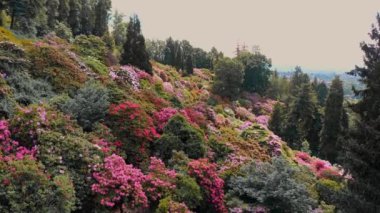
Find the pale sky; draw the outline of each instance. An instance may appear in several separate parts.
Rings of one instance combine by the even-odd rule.
[[[165,39],[171,36],[175,39],[185,39],[190,41],[194,46],[203,48],[208,51],[213,46],[222,51],[228,56],[232,56],[237,43],[244,43],[249,46],[259,45],[262,53],[271,58],[274,67],[282,70],[290,69],[297,65],[306,70],[348,71],[354,68],[355,64],[362,65],[362,53],[359,47],[359,43],[364,40],[368,40],[368,33],[376,19],[376,13],[380,11],[380,1],[376,0],[112,0],[114,10],[118,10],[128,16],[135,13],[139,16],[142,26],[142,31],[146,38],[155,39]]]

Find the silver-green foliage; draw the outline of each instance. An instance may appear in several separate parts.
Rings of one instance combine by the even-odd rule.
[[[251,207],[257,205],[264,205],[273,211],[288,212],[310,212],[312,209],[317,207],[317,201],[311,198],[305,186],[297,181],[294,177],[297,172],[300,172],[298,168],[292,166],[283,158],[274,158],[272,164],[265,162],[254,162],[242,168],[240,172],[241,176],[232,177],[229,185],[231,188],[228,193],[228,197],[235,203],[241,203],[238,205]],[[237,199],[240,202],[236,202]],[[242,205],[243,202],[246,205]]]
[[[80,89],[74,97],[63,104],[61,108],[64,112],[72,115],[77,120],[78,124],[82,126],[86,131],[91,131],[93,124],[103,119],[108,111],[109,103],[109,98],[107,89],[99,84],[92,82],[88,82],[84,87]]]

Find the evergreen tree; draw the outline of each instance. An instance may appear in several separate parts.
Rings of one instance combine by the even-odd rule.
[[[308,75],[302,71],[301,67],[297,66],[295,69],[294,73],[290,81],[290,94],[297,94],[299,89],[300,89],[303,84],[308,84],[310,83],[310,79]]]
[[[46,13],[46,9],[45,5],[47,0],[9,0],[9,9],[11,17],[11,23],[10,28],[19,32],[33,36],[40,34],[47,33],[44,31],[46,28],[46,20],[47,22]]]
[[[121,60],[121,64],[130,64],[142,69],[148,73],[152,74],[152,67],[149,61],[149,57],[147,51],[146,52],[145,40],[141,32],[141,28],[139,18],[135,15],[129,19],[131,20],[128,25],[127,34],[127,39],[123,47],[124,49]]]
[[[342,129],[341,123],[342,119],[343,111],[343,84],[339,77],[335,77],[330,88],[327,100],[326,101],[324,122],[323,123],[323,127],[320,136],[320,156],[325,159],[329,160],[331,162],[336,162],[336,160],[338,153],[341,149],[340,145],[338,143],[338,139],[341,133]]]
[[[81,15],[82,7],[81,3],[77,0],[70,0],[69,4],[70,12],[69,10],[68,24],[69,24],[71,29],[74,36],[81,34]]]
[[[359,118],[354,129],[350,134],[351,138],[348,143],[345,164],[352,175],[352,181],[350,187],[353,191],[364,198],[363,202],[359,204],[352,204],[362,212],[380,212],[380,168],[379,164],[380,160],[380,75],[380,13],[377,16],[377,26],[373,25],[370,35],[373,43],[361,43],[361,48],[364,53],[364,67],[357,67],[349,73],[355,76],[359,76],[361,81],[365,86],[364,90],[354,91],[361,97],[360,101],[353,105],[352,110],[358,114]]]
[[[185,70],[188,75],[194,74],[193,73],[193,60],[191,56],[192,55],[188,55],[186,59],[185,66]]]
[[[269,129],[273,131],[276,135],[282,136],[283,120],[284,119],[283,108],[281,104],[280,103],[276,103],[274,106],[273,112],[271,116],[271,118],[269,122]]]
[[[127,26],[128,26],[126,22],[123,21],[124,15],[116,10],[113,17],[113,28],[112,35],[115,41],[115,43],[118,47],[119,46],[123,45],[126,40]]]
[[[68,19],[70,15],[70,0],[59,0],[58,13],[58,21],[63,23],[68,24]]]
[[[243,66],[239,61],[228,58],[224,58],[217,63],[215,69],[215,79],[213,87],[213,91],[217,94],[232,99],[236,99],[240,92],[241,85],[244,79],[244,75]]]
[[[284,137],[291,147],[296,149],[300,149],[303,141],[306,140],[312,145],[316,141],[310,141],[310,139],[314,139],[316,133],[314,129],[314,125],[316,116],[315,116],[318,111],[317,107],[317,103],[315,95],[310,84],[303,84],[299,92],[290,105],[289,114],[287,115],[287,119],[284,131]]]
[[[94,1],[96,0],[81,0],[81,11],[80,15],[81,29],[81,34],[90,35],[91,35],[94,29],[94,24],[95,16],[94,18],[95,13],[94,12],[95,3]]]
[[[259,54],[252,54],[248,52],[243,52],[236,58],[244,64],[244,69],[245,75],[243,85],[243,89],[250,92],[256,92],[262,94],[265,92],[269,85],[269,80],[271,73],[270,69],[271,65],[271,60],[266,58],[266,56]]]
[[[108,23],[111,7],[111,0],[98,0],[98,1],[95,7],[95,25],[93,33],[97,36],[101,36],[105,35],[108,31]]]
[[[49,29],[54,29],[55,25],[57,24],[57,20],[59,13],[58,14],[59,4],[60,4],[59,0],[48,0],[47,2],[46,0],[47,18],[48,22],[47,22]]]
[[[325,82],[323,81],[321,82],[319,82],[316,86],[316,90],[318,102],[320,106],[324,106],[325,104],[326,99],[328,94],[328,88]]]
[[[175,61],[175,44],[174,40],[170,37],[166,40],[166,45],[164,51],[164,63],[168,65],[174,65]]]

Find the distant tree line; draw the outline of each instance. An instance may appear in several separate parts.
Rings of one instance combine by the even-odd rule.
[[[52,31],[61,25],[63,25],[71,29],[72,33],[75,35],[81,35],[79,34],[102,36],[108,32],[108,22],[110,17],[111,5],[111,0],[3,0],[0,4],[0,22],[4,27],[9,19],[9,28],[11,29],[27,35],[40,36]]]

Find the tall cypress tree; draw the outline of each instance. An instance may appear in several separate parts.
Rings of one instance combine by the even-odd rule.
[[[339,77],[335,77],[330,88],[327,100],[326,101],[324,122],[323,123],[323,127],[320,136],[320,156],[325,159],[329,160],[331,162],[335,163],[338,155],[339,151],[341,151],[341,147],[338,141],[339,137],[341,134],[343,129],[341,123],[342,125],[343,113],[344,113],[343,108],[343,84]]]
[[[81,33],[81,13],[82,7],[81,3],[77,0],[70,0],[69,4],[70,12],[69,10],[68,24],[69,24],[73,34],[76,35],[82,34]]]
[[[70,0],[59,0],[58,13],[58,21],[63,23],[68,24],[68,19],[70,15]]]
[[[59,10],[58,12],[60,2],[58,1],[60,0],[48,0],[47,2],[46,0],[47,16],[47,22],[49,29],[54,29],[55,26],[57,22],[59,14]]]
[[[98,0],[95,7],[95,24],[93,33],[97,36],[101,36],[105,35],[106,32],[108,32],[108,22],[110,14],[111,6],[111,0]]]
[[[80,15],[81,29],[81,34],[90,35],[91,35],[94,29],[94,22],[95,24],[94,18],[95,12],[94,14],[95,1],[93,0],[81,0],[81,11]]]
[[[141,32],[141,28],[139,19],[138,19],[137,15],[133,15],[130,19],[127,30],[127,39],[123,47],[124,51],[121,57],[121,64],[130,64],[142,69],[148,73],[152,74],[152,67],[149,61],[149,56],[146,50],[145,42],[145,38],[143,36]]]
[[[283,120],[284,119],[283,108],[280,103],[276,103],[274,106],[272,116],[271,114],[271,118],[269,122],[269,129],[273,131],[276,135],[282,136]]]
[[[346,155],[345,164],[351,173],[353,178],[350,187],[355,193],[360,195],[364,198],[365,204],[355,205],[355,207],[360,208],[358,211],[367,212],[379,212],[380,210],[380,150],[380,62],[380,14],[377,15],[377,26],[373,25],[370,33],[371,43],[361,43],[361,48],[364,53],[364,67],[357,67],[349,73],[355,76],[359,76],[361,82],[365,85],[365,89],[359,91],[355,91],[362,99],[352,107],[353,111],[357,113],[359,117],[356,123],[356,127],[351,133]]]
[[[284,133],[284,137],[291,147],[296,149],[300,149],[304,140],[307,140],[309,143],[314,144],[315,134],[318,135],[318,133],[314,127],[316,115],[318,112],[315,94],[312,89],[311,85],[308,83],[302,85],[297,94],[290,105],[289,113],[288,113],[285,126]]]

